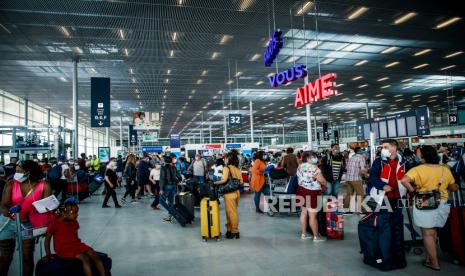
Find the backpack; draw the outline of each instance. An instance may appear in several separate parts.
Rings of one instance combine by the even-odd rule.
[[[53,181],[59,180],[62,176],[62,164],[55,164],[57,165],[53,166],[49,173],[47,175],[48,180],[52,182]]]

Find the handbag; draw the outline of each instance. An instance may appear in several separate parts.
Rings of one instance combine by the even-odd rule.
[[[415,207],[420,210],[433,210],[438,208],[440,204],[441,198],[441,192],[437,189],[433,189],[435,190],[420,192],[416,192],[415,195],[414,199]],[[442,173],[440,181],[438,186],[441,186],[443,181],[444,173],[444,168],[442,168]]]
[[[233,192],[240,189],[241,185],[241,183],[239,179],[232,178],[231,171],[231,170],[228,165],[229,173],[228,181],[227,183],[222,185],[218,185],[217,190],[218,193],[223,194]]]

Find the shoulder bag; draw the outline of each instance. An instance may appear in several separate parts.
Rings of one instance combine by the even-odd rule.
[[[239,179],[232,178],[231,169],[228,165],[229,176],[228,177],[228,181],[227,183],[222,185],[218,185],[217,190],[218,193],[223,194],[233,192],[239,189],[241,185],[241,183]]]
[[[420,210],[433,210],[438,208],[440,204],[441,198],[441,193],[438,188],[433,190],[420,192],[416,192],[414,198],[415,207]],[[438,186],[439,188],[442,184],[444,176],[444,168],[442,168],[442,173],[440,181]]]

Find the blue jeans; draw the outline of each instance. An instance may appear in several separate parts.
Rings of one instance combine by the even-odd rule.
[[[331,195],[337,198],[340,187],[341,186],[339,181],[338,180],[334,180],[332,183],[328,183],[327,185],[327,189],[326,190],[325,195]]]
[[[262,192],[264,196],[269,196],[270,194],[270,186],[265,184],[259,192],[255,192],[254,199],[255,205],[257,210],[260,206],[260,200]]]
[[[163,194],[161,197],[161,199],[165,201],[167,200],[170,205],[173,206],[174,204],[174,199],[176,191],[176,185],[174,184],[168,184],[164,186]]]
[[[205,181],[205,177],[203,176],[193,176],[194,179],[198,181],[197,182],[200,184],[203,184]]]

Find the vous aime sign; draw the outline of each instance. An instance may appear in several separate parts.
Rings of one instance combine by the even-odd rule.
[[[292,82],[298,79],[305,78],[307,75],[306,66],[301,64],[299,64],[283,72],[280,72],[270,77],[268,77],[269,82],[272,87],[278,87],[278,86],[287,84],[288,82]]]
[[[314,102],[327,98],[331,96],[337,95],[337,91],[332,89],[336,87],[336,83],[332,81],[338,76],[334,73],[329,73],[312,82],[307,83],[305,86],[301,87],[296,90],[295,107],[300,107],[307,104],[311,104]]]

